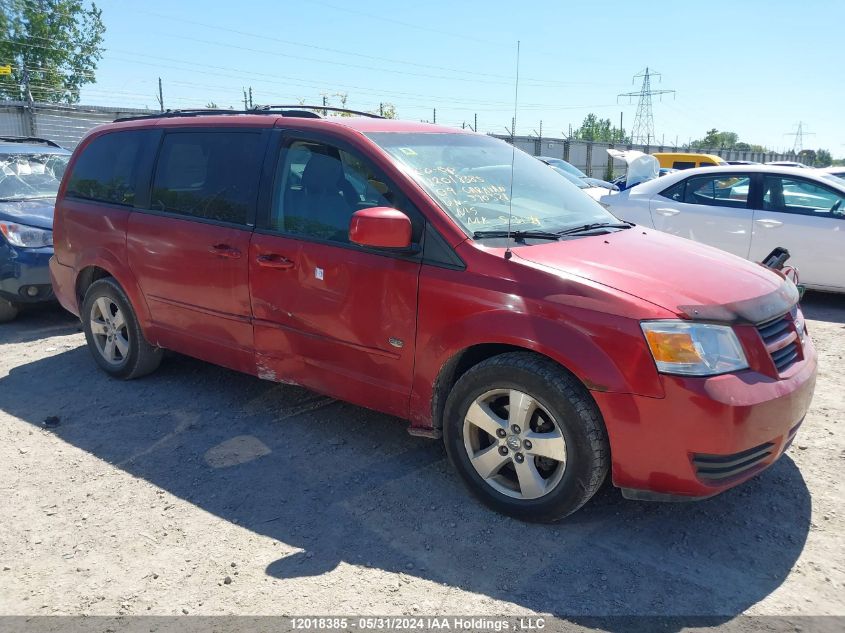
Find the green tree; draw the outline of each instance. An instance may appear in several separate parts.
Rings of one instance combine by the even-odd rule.
[[[397,119],[397,114],[395,105],[391,103],[383,103],[380,108],[381,116],[388,119]]]
[[[814,164],[815,167],[824,167],[831,166],[832,162],[832,157],[829,151],[824,149],[818,149],[816,153]]]
[[[610,119],[601,119],[593,113],[589,113],[585,118],[581,126],[573,132],[573,137],[578,140],[613,143],[625,143],[629,141],[625,135],[624,129],[620,129],[613,126]]]
[[[12,76],[0,76],[0,98],[15,99],[28,98],[24,88],[27,84],[34,101],[78,103],[81,86],[95,82],[95,72],[103,51],[101,45],[105,29],[101,17],[101,11],[93,2],[89,7],[81,0],[4,0],[0,18],[0,65],[12,65]]]

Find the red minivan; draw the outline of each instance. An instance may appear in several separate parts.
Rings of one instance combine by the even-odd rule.
[[[736,485],[771,465],[789,446],[808,409],[814,389],[817,361],[792,282],[778,273],[707,246],[620,221],[545,164],[495,138],[439,126],[366,117],[321,117],[307,110],[271,109],[255,113],[208,114],[177,111],[95,128],[75,150],[59,192],[54,227],[53,287],[63,306],[80,317],[94,361],[109,375],[128,380],[154,371],[166,348],[268,380],[297,385],[408,420],[411,434],[443,439],[451,462],[474,493],[494,509],[528,520],[556,520],[576,510],[596,492],[608,473],[627,498],[672,500],[708,497]]]

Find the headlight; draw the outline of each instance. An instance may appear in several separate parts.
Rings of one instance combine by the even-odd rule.
[[[731,326],[663,320],[659,321],[642,322],[641,327],[660,373],[705,376],[725,373],[747,368],[748,364],[741,346]]]
[[[0,221],[0,231],[9,243],[16,246],[32,248],[49,246],[53,246],[52,231],[37,228],[10,222]]]

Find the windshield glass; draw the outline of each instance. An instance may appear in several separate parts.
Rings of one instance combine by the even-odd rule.
[[[63,175],[70,155],[51,153],[16,153],[14,154],[0,154],[0,200],[20,200],[38,198],[51,198],[56,196]]]
[[[555,232],[594,223],[619,221],[572,183],[533,157],[494,137],[460,133],[370,133],[369,137],[387,152],[433,197],[436,202],[470,234],[477,230],[506,229],[510,212],[512,230],[538,230]]]

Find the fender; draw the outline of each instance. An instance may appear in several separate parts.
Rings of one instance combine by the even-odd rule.
[[[86,267],[95,266],[107,271],[121,286],[129,299],[140,326],[145,334],[151,323],[150,311],[136,278],[125,260],[122,260],[109,250],[102,248],[91,248],[79,253],[74,264],[74,284],[78,283],[79,275]]]
[[[628,319],[621,325],[619,317],[577,308],[570,309],[560,318],[550,318],[505,310],[486,311],[474,314],[459,323],[450,322],[420,343],[418,349],[425,349],[427,353],[418,355],[412,387],[409,416],[414,427],[432,428],[438,421],[434,410],[440,403],[435,403],[435,384],[446,379],[440,373],[453,371],[458,358],[472,346],[496,344],[534,351],[550,358],[569,371],[591,391],[630,393],[658,398],[664,397],[662,385],[636,319]],[[624,365],[617,364],[614,358],[625,359]]]

